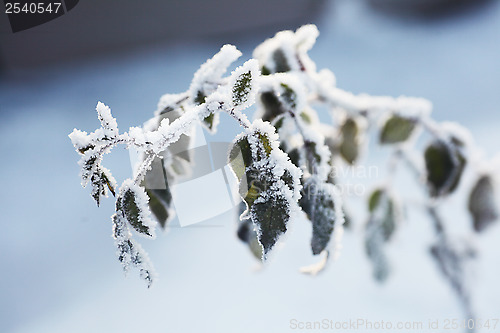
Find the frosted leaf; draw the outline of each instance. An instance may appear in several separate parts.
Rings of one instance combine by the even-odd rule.
[[[285,73],[279,73],[274,75],[264,76],[260,79],[261,85],[261,91],[265,93],[273,93],[275,97],[278,101],[273,104],[279,103],[282,110],[278,113],[288,111],[295,113],[301,113],[307,106],[307,91],[305,86],[297,76]],[[262,105],[266,108],[269,102],[272,107],[272,103],[261,99]],[[267,111],[271,113],[277,113],[275,112]]]
[[[255,59],[251,59],[243,64],[243,65],[235,69],[231,74],[228,84],[231,88],[232,96],[232,104],[236,110],[240,111],[255,103],[255,98],[259,87],[257,83],[260,73],[258,67],[258,63]]]
[[[116,208],[117,214],[123,216],[128,223],[140,234],[155,238],[155,232],[156,222],[151,218],[151,214],[148,203],[149,202],[149,198],[143,188],[135,184],[132,180],[128,179],[122,184],[118,198],[117,197]]]
[[[473,218],[473,227],[476,232],[482,232],[498,219],[499,215],[498,209],[496,203],[496,196],[494,182],[491,176],[487,175],[482,175],[476,182],[469,196],[468,208]]]
[[[145,280],[149,289],[156,277],[155,271],[146,252],[142,248],[133,238],[127,225],[124,216],[117,213],[112,216],[113,226],[113,236],[117,250],[118,259],[122,265],[123,269],[127,273],[131,266],[139,269],[141,278]]]
[[[108,191],[112,193],[115,197],[115,189],[117,185],[116,181],[109,170],[101,166],[98,166],[94,173],[93,172],[90,178],[90,182],[92,187],[91,195],[99,207],[101,197],[108,197]]]
[[[68,135],[72,143],[76,150],[79,154],[83,154],[87,151],[95,148],[95,145],[90,135],[87,134],[87,132],[74,129],[72,133]]]
[[[314,44],[319,33],[315,25],[304,25],[295,32],[287,30],[279,32],[272,38],[268,39],[261,44],[254,50],[253,57],[258,60],[261,66],[262,73],[266,75],[274,73],[282,73],[292,71],[304,71],[307,69],[314,71],[315,69],[314,63],[308,58],[306,53]]]
[[[342,233],[342,226],[344,222],[341,199],[337,189],[332,184],[324,182],[317,177],[312,176],[306,180],[303,188],[304,192],[301,198],[300,203],[302,208],[312,222],[313,230],[313,234],[311,242],[311,247],[314,255],[319,254],[326,249],[330,242],[334,229],[338,229],[338,232]],[[341,244],[334,244],[335,247]]]
[[[169,113],[173,111],[179,110],[182,104],[188,100],[188,96],[185,92],[180,94],[166,94],[160,97],[160,99],[157,105],[157,109],[154,113],[156,117]]]
[[[149,198],[149,206],[151,211],[162,228],[165,228],[168,221],[170,221],[175,216],[175,212],[173,208],[172,198],[172,194],[167,180],[173,179],[171,175],[167,175],[164,164],[168,164],[164,159],[157,158],[152,162],[151,169],[146,174],[142,186],[144,187]]]
[[[318,36],[319,36],[319,31],[316,26],[312,24],[302,26],[296,30],[295,37],[296,41],[295,41],[297,49],[302,52],[306,52],[310,50],[314,45]]]
[[[394,198],[386,189],[380,188],[372,192],[368,201],[369,218],[365,230],[365,250],[373,266],[373,274],[376,280],[381,282],[385,281],[389,274],[390,267],[384,251],[384,244],[390,240],[395,230],[399,220],[399,209]]]
[[[286,225],[292,214],[300,209],[297,204],[300,194],[300,170],[290,162],[287,155],[279,149],[278,138],[272,126],[257,119],[245,132],[237,137],[229,153],[230,164],[240,182],[240,194],[246,205],[246,210],[241,214],[241,219],[250,218],[255,226],[259,241],[263,249],[263,258],[265,259],[280,235],[286,231]]]
[[[96,109],[98,116],[99,121],[100,121],[103,132],[104,137],[111,138],[118,136],[118,128],[117,124],[116,119],[112,117],[110,108],[101,102],[98,102]]]
[[[191,96],[191,103],[196,104],[202,104],[200,103],[201,96],[207,96],[217,88],[217,85],[221,83],[222,76],[230,65],[241,56],[241,52],[237,50],[235,46],[231,45],[224,45],[219,52],[201,66],[199,70],[195,73],[189,89],[189,96]],[[194,100],[198,99],[198,101]]]
[[[262,200],[252,205],[250,211],[252,221],[258,228],[258,236],[259,242],[262,246],[263,250],[263,259],[266,259],[268,254],[277,241],[279,236],[287,231],[287,227],[286,226],[290,218],[290,212],[288,202],[284,196],[279,195],[275,195],[267,197],[263,195]],[[269,192],[265,192],[264,194],[269,194]]]

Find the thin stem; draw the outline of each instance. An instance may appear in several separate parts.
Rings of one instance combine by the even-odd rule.
[[[135,176],[134,181],[135,184],[138,185],[141,183],[150,167],[153,161],[157,156],[156,154],[152,153],[153,154],[148,154],[148,155],[144,161],[143,161],[138,169],[137,175]]]
[[[247,129],[248,128],[252,125],[251,124],[247,117],[244,114],[240,113],[239,114],[234,111],[234,108],[230,109],[225,111],[234,119],[238,121],[241,126]],[[220,108],[222,109],[223,107],[221,104]]]
[[[444,224],[440,216],[438,215],[437,208],[434,204],[428,204],[427,206],[427,210],[429,214],[433,223],[433,226],[438,236],[444,239],[446,235],[445,232]]]

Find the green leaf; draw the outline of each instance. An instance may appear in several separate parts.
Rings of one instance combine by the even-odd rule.
[[[211,132],[213,129],[214,121],[215,117],[215,113],[211,113],[203,119],[203,123]]]
[[[341,134],[341,140],[339,149],[340,153],[344,160],[350,164],[354,164],[357,159],[359,155],[359,128],[357,122],[351,118],[347,118],[340,130]]]
[[[300,163],[300,153],[298,149],[296,148],[295,148],[288,152],[288,157],[289,155],[290,160],[295,166],[300,167],[299,165]]]
[[[196,96],[194,100],[194,101],[196,105],[200,105],[206,102],[206,96],[202,91],[198,91]]]
[[[376,208],[380,205],[381,199],[383,195],[383,191],[381,189],[377,189],[370,195],[369,200],[369,212],[372,213],[374,212]]]
[[[264,66],[262,66],[261,70],[261,74],[264,75],[270,75],[271,73],[271,72],[268,67]]]
[[[290,71],[291,69],[286,56],[283,50],[282,49],[279,49],[275,50],[272,56],[273,60],[275,64],[275,73],[282,73]]]
[[[244,103],[248,100],[248,96],[251,90],[252,80],[251,70],[240,75],[236,81],[232,89],[232,99],[234,106],[238,106]]]
[[[271,122],[275,118],[280,115],[284,113],[284,110],[278,98],[274,92],[264,92],[260,94],[261,102],[264,108],[264,113],[262,117],[262,120]]]
[[[264,148],[265,154],[266,152],[267,157],[269,157],[272,149],[269,139],[267,135],[259,134],[258,133],[259,139],[262,144]]]
[[[229,154],[229,162],[232,169],[235,173],[240,182],[245,172],[247,167],[251,165],[253,161],[252,152],[247,138],[243,137],[233,144]]]
[[[259,241],[263,248],[263,258],[265,259],[270,251],[276,243],[279,236],[287,231],[287,227],[286,226],[289,219],[289,211],[288,204],[285,198],[279,195],[275,196],[272,196],[264,202],[260,202],[256,203],[251,206],[251,216],[254,223],[258,228]]]
[[[476,232],[481,232],[498,219],[499,215],[498,209],[496,203],[496,198],[493,180],[490,176],[484,175],[479,178],[473,188],[470,194],[468,204],[468,208],[473,218],[473,227]]]
[[[116,211],[121,212],[130,225],[138,232],[152,237],[149,227],[143,224],[140,216],[141,212],[137,203],[135,194],[130,188],[124,192],[123,196],[118,198],[116,204]]]
[[[305,112],[301,112],[299,116],[300,116],[303,121],[307,124],[312,124],[312,121],[310,116]]]
[[[90,177],[90,182],[92,187],[91,196],[96,202],[99,207],[101,198],[107,196],[108,189],[115,197],[115,193],[114,184],[115,182],[111,175],[111,173],[107,174],[110,171],[98,165],[95,170]]]
[[[463,171],[466,165],[466,159],[461,153],[457,146],[452,143],[446,144],[440,140],[436,140],[429,145],[426,149],[424,155],[427,173],[427,180],[431,196],[439,196],[451,193],[455,190],[459,183]]]
[[[380,134],[380,143],[385,144],[392,144],[402,142],[407,140],[415,128],[416,124],[416,120],[411,118],[402,117],[398,115],[393,115],[386,121]]]

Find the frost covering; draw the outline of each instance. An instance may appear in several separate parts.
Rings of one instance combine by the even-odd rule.
[[[291,218],[297,215],[311,224],[310,244],[312,253],[320,258],[315,264],[301,268],[301,272],[314,275],[324,271],[329,261],[340,256],[342,234],[355,223],[344,205],[349,198],[341,189],[343,175],[336,172],[339,168],[351,168],[363,161],[371,134],[375,133],[375,142],[388,151],[387,178],[367,196],[367,218],[363,226],[365,252],[373,267],[373,275],[380,283],[390,279],[389,245],[396,234],[404,231],[403,213],[409,207],[400,197],[400,190],[393,180],[400,167],[407,167],[415,176],[417,186],[423,186],[422,198],[415,198],[430,216],[437,242],[428,250],[447,282],[453,287],[469,318],[475,318],[470,299],[472,293],[467,282],[468,265],[477,255],[474,245],[464,237],[457,241],[438,211],[458,191],[469,191],[467,206],[471,221],[470,232],[485,233],[498,220],[497,177],[498,162],[489,162],[479,153],[469,132],[459,124],[435,121],[431,116],[432,104],[427,99],[403,96],[395,97],[354,94],[339,88],[334,73],[328,69],[318,70],[308,54],[320,34],[314,25],[306,25],[295,31],[282,31],[258,46],[250,59],[226,75],[230,67],[242,54],[233,45],[226,45],[197,71],[187,91],[177,94],[165,94],[160,98],[153,117],[142,127],[133,127],[121,134],[109,107],[99,102],[96,109],[101,126],[91,134],[75,129],[69,136],[80,158],[81,186],[91,185],[91,195],[98,205],[110,193],[116,197],[116,212],[112,217],[113,235],[124,270],[136,267],[149,286],[154,282],[155,273],[147,255],[134,239],[134,234],[154,239],[157,223],[164,229],[175,214],[172,204],[172,192],[167,181],[188,175],[194,159],[188,150],[193,134],[193,127],[199,120],[211,134],[217,130],[220,114],[229,115],[244,129],[234,140],[228,153],[228,161],[238,180],[240,197],[237,236],[258,260],[265,260],[287,229]],[[102,166],[103,156],[118,144],[138,150],[142,157],[131,178],[124,181],[117,192],[117,183],[109,170]],[[321,105],[331,118],[329,125],[320,122],[316,105]],[[248,118],[248,108],[256,105],[253,121]]]

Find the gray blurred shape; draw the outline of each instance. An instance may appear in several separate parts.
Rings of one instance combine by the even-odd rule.
[[[132,0],[115,1],[111,0],[94,1],[88,0],[81,0],[76,7],[59,18],[28,30],[12,33],[6,14],[0,14],[0,59],[3,69],[22,68],[36,66],[101,54],[112,51],[116,53],[149,44],[169,41],[206,38],[227,33],[240,34],[257,29],[268,29],[272,31],[284,24],[292,23],[298,26],[311,21],[324,5],[325,0],[258,0],[248,1],[222,0],[210,1],[196,0],[192,1],[172,0],[167,1],[153,0],[144,1]]]

